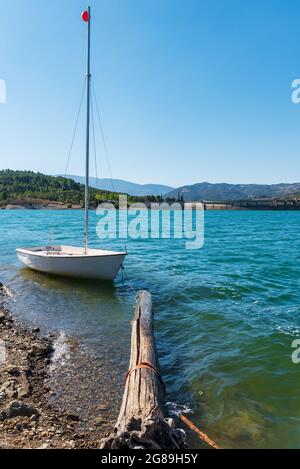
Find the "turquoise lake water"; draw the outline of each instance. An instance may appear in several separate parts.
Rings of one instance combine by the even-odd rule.
[[[292,341],[300,336],[299,280],[300,276],[300,212],[210,211],[205,213],[205,244],[201,250],[185,250],[183,240],[165,239],[126,240],[128,255],[125,264],[127,274],[135,288],[148,288],[153,294],[156,336],[162,371],[168,393],[168,400],[174,404],[187,406],[192,410],[188,417],[221,445],[228,448],[275,447],[300,447],[300,366],[292,363]],[[112,284],[56,278],[22,269],[15,256],[15,247],[48,244],[50,231],[55,226],[55,243],[81,244],[83,211],[1,210],[0,215],[0,281],[8,285],[13,294],[12,307],[14,314],[23,320],[76,338],[80,346],[115,374],[122,375],[127,368],[130,338],[130,321],[133,315],[134,293],[123,286],[121,276]],[[95,228],[98,220],[96,213],[91,211],[91,246],[99,246]],[[104,246],[122,250],[124,242],[109,240]],[[198,439],[191,438],[192,446],[199,446]]]

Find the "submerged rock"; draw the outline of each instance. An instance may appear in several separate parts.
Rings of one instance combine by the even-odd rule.
[[[46,343],[45,344],[41,343],[34,343],[32,346],[32,347],[29,352],[30,355],[36,355],[42,357],[47,357],[51,354],[53,350],[51,346],[52,345],[50,345]]]
[[[107,423],[105,419],[104,418],[100,416],[101,417],[97,417],[94,419],[94,423],[96,426],[100,426]]]
[[[12,418],[18,416],[25,416],[30,417],[33,415],[39,415],[39,412],[34,407],[23,402],[18,400],[12,400],[8,405],[1,414],[2,419],[8,418]]]
[[[17,366],[16,366],[12,364],[8,364],[5,369],[4,371],[5,371],[11,375],[18,376],[19,376],[20,372]]]
[[[18,397],[21,398],[29,397],[29,396],[31,393],[31,387],[25,372],[21,372],[20,377],[20,383],[17,388]]]
[[[4,399],[9,398],[9,399],[16,398],[18,394],[17,389],[17,384],[16,380],[12,379],[14,380],[9,380],[7,381],[1,386],[0,391],[0,399]]]

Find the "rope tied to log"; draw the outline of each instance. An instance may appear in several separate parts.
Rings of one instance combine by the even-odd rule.
[[[150,293],[144,290],[138,292],[137,296],[134,320],[132,321],[131,348],[129,368],[126,377],[124,393],[119,415],[113,431],[109,436],[101,441],[100,448],[105,449],[179,449],[186,448],[185,432],[181,429],[176,429],[174,419],[166,418],[165,397],[165,388],[159,370],[159,362],[156,349],[154,336],[152,302]],[[144,368],[148,372],[142,372]]]
[[[133,368],[129,369],[125,376],[125,383],[131,375],[132,373],[138,369],[147,369],[155,373],[159,379],[165,392],[166,391],[164,382],[159,371],[153,366],[149,363],[145,362],[141,362],[134,366]]]

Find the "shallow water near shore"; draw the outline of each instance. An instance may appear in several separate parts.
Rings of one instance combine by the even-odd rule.
[[[292,341],[300,336],[300,309],[298,297],[300,272],[300,212],[215,211],[205,213],[205,244],[201,250],[185,250],[183,240],[151,239],[125,241],[129,254],[125,263],[127,274],[135,288],[148,288],[153,295],[157,343],[162,371],[168,393],[168,401],[191,408],[190,419],[224,447],[300,447],[300,366],[292,363]],[[42,328],[42,332],[53,331],[63,338],[53,375],[59,384],[56,399],[70,406],[70,412],[82,412],[88,419],[95,415],[97,406],[110,406],[108,420],[115,420],[123,391],[123,377],[128,365],[130,337],[130,324],[133,314],[135,293],[127,286],[123,286],[121,274],[114,283],[84,281],[53,277],[22,269],[15,256],[16,247],[48,244],[51,231],[55,227],[55,243],[82,244],[83,211],[18,210],[14,211],[1,210],[0,215],[0,280],[7,285],[12,293],[10,308],[20,320]],[[100,247],[96,234],[97,214],[91,211],[91,246]],[[123,249],[124,242],[110,240],[100,245],[115,249]],[[191,435],[190,445],[199,446],[197,438]]]

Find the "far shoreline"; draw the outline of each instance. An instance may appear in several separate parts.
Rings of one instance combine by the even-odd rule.
[[[215,211],[296,211],[300,210],[300,200],[296,199],[256,199],[258,200],[235,201],[198,201],[188,202],[165,200],[164,202],[160,202],[159,204],[168,203],[170,207],[174,204],[179,204],[183,210],[200,209],[199,204],[203,204],[204,210]],[[61,211],[74,210],[84,210],[81,204],[67,204],[60,202],[38,199],[22,200],[3,201],[0,204],[0,210],[57,210]],[[151,209],[151,202],[142,202],[140,207],[136,203],[136,209]],[[91,206],[88,210],[96,210],[98,207]],[[108,202],[113,205],[113,201]],[[117,211],[119,206],[115,206]]]

